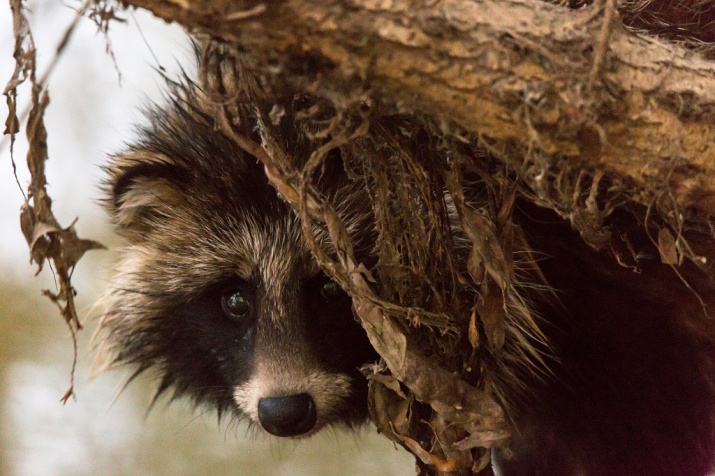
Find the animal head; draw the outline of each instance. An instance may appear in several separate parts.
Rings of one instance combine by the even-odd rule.
[[[110,161],[106,205],[120,234],[129,240],[103,301],[105,306],[96,337],[99,347],[98,362],[104,366],[132,365],[136,375],[150,368],[159,373],[158,395],[169,390],[175,397],[187,396],[197,404],[213,406],[219,411],[247,417],[275,436],[294,437],[309,435],[332,423],[355,425],[367,419],[367,385],[358,367],[377,358],[362,329],[353,316],[350,297],[319,269],[303,240],[298,217],[269,184],[263,169],[255,160],[213,127],[213,122],[202,106],[200,97],[189,84],[167,107],[150,112],[151,125],[140,131],[141,139]],[[337,148],[328,159],[317,185],[353,230],[358,248],[369,248],[370,208],[364,193],[347,178]],[[298,135],[285,139],[290,153],[307,157],[310,145]]]

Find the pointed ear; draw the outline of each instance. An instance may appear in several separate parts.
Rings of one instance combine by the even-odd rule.
[[[159,222],[174,215],[175,210],[184,200],[182,195],[185,173],[169,157],[144,151],[134,151],[114,157],[107,169],[109,177],[105,184],[105,204],[116,225],[118,233],[133,243],[141,243]]]

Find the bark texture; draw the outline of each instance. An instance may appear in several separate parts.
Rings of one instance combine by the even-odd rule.
[[[610,35],[603,35],[604,11],[595,6],[574,10],[533,0],[485,1],[450,0],[441,2],[356,0],[348,2],[302,1],[270,2],[209,2],[136,0],[127,3],[152,10],[157,16],[241,45],[249,53],[259,71],[278,71],[296,85],[311,86],[315,93],[353,98],[360,95],[379,101],[383,108],[419,113],[445,121],[445,127],[456,127],[478,135],[491,152],[518,166],[533,189],[543,196],[550,193],[542,180],[555,170],[574,168],[598,169],[624,181],[635,200],[650,206],[667,193],[679,208],[715,215],[715,130],[715,63],[684,47],[625,31],[617,17],[606,26]]]

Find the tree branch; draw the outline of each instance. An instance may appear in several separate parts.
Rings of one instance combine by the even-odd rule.
[[[298,0],[257,2],[131,0],[127,3],[149,9],[162,18],[240,44],[263,75],[275,70],[319,94],[338,93],[350,97],[365,89],[387,109],[416,112],[476,134],[505,160],[521,167],[523,160],[542,169],[526,175],[527,182],[539,192],[541,172],[566,168],[599,169],[633,187],[632,197],[649,206],[665,188],[672,194],[678,207],[715,215],[715,102],[715,64],[682,47],[626,31],[618,21],[612,21],[610,36],[602,34],[602,11],[595,6],[574,10],[534,0],[448,0],[436,2],[355,0],[351,1]],[[599,78],[588,88],[596,52],[605,50]],[[608,45],[598,44],[599,38],[608,38]]]

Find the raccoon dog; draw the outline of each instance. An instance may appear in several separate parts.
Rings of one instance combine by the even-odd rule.
[[[138,373],[153,367],[160,376],[159,393],[167,390],[224,412],[243,415],[269,433],[281,437],[304,437],[332,423],[353,426],[367,420],[366,383],[358,368],[377,357],[351,311],[351,299],[321,272],[302,241],[299,222],[291,208],[277,196],[260,165],[215,128],[194,85],[182,88],[167,107],[153,111],[139,141],[111,160],[107,205],[118,230],[129,242],[104,302],[108,306],[99,327],[100,359],[109,364],[130,364]],[[540,258],[539,267],[560,301],[555,305],[533,297],[555,355],[552,379],[529,378],[527,398],[514,398],[512,417],[516,426],[511,448],[499,457],[503,474],[592,474],[702,475],[712,470],[715,453],[715,398],[713,329],[695,292],[715,311],[715,285],[683,270],[692,290],[667,266],[660,264],[657,250],[646,240],[640,244],[651,252],[638,264],[643,272],[638,275],[590,249],[568,225],[546,210],[521,202],[514,219]],[[316,184],[347,225],[358,255],[367,263],[375,238],[369,199],[363,190],[348,179],[336,150]],[[306,157],[312,149],[305,138],[290,127],[290,113],[281,121],[289,154]],[[507,361],[496,358],[490,364],[496,375]]]
[[[161,375],[159,394],[171,388],[176,396],[187,395],[197,403],[214,406],[221,413],[229,411],[246,416],[274,436],[291,437],[310,435],[330,423],[358,424],[366,420],[366,383],[358,368],[377,357],[353,315],[350,297],[320,271],[301,239],[300,223],[288,204],[279,198],[256,159],[239,150],[231,140],[213,130],[213,121],[204,112],[192,85],[178,92],[169,108],[151,112],[152,125],[142,131],[142,140],[114,159],[108,169],[109,175],[107,204],[119,232],[130,241],[106,299],[109,309],[102,318],[99,332],[104,334],[99,358],[134,365],[139,373],[153,366]],[[336,150],[328,159],[320,184],[324,192],[355,229],[370,230],[369,205],[363,194],[351,189]],[[286,131],[295,153],[310,153],[301,149],[301,139]],[[347,215],[348,210],[368,210],[363,216]],[[355,236],[356,243],[367,244],[363,238]]]

